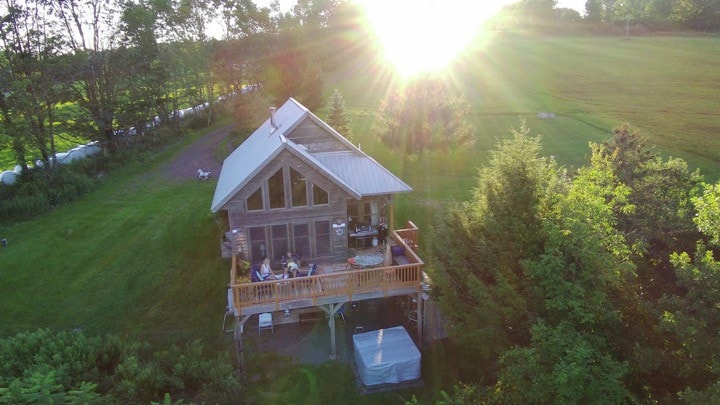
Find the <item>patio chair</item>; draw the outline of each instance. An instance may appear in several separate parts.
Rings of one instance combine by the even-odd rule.
[[[344,323],[346,320],[344,314],[346,306],[346,304],[344,304],[336,311],[336,315],[341,317]]]
[[[260,334],[260,331],[266,329],[270,329],[274,335],[274,331],[272,319],[272,314],[270,313],[260,313],[259,316],[258,330],[258,334]]]
[[[251,278],[251,282],[259,282],[264,281],[262,274],[261,274],[259,266],[256,264],[252,264],[251,267],[250,272]]]
[[[317,274],[317,269],[318,265],[315,263],[311,263],[307,272],[303,271],[298,271],[298,277],[307,277],[312,276]]]

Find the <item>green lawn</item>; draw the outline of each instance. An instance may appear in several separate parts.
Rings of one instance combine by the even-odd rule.
[[[153,166],[139,165],[112,176],[98,189],[85,198],[56,210],[36,220],[1,229],[0,234],[8,240],[8,247],[0,251],[0,291],[0,313],[4,314],[0,327],[0,335],[4,336],[23,330],[47,326],[56,329],[81,328],[91,334],[113,332],[175,342],[198,338],[216,338],[219,330],[217,317],[208,316],[224,308],[224,287],[227,282],[229,265],[219,257],[218,229],[208,209],[214,187],[212,182],[171,183],[147,172],[164,160],[159,160]]]

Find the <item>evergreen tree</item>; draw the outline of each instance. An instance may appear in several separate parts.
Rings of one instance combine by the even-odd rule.
[[[449,318],[449,332],[453,340],[467,351],[468,367],[476,367],[479,361],[491,367],[501,354],[515,344],[527,345],[539,300],[521,263],[541,253],[544,238],[541,226],[541,213],[562,185],[556,164],[553,159],[539,157],[540,139],[527,137],[527,129],[523,126],[513,139],[502,142],[498,151],[492,153],[488,166],[481,169],[477,187],[471,201],[440,213],[433,237],[432,252],[436,264],[430,271],[443,313]]]
[[[350,121],[345,110],[345,105],[343,97],[339,90],[336,87],[330,101],[328,116],[328,124],[347,139],[352,140],[352,135],[350,125]]]

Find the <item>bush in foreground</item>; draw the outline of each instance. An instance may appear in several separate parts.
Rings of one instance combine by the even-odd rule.
[[[13,337],[0,340],[0,403],[75,402],[86,402],[95,400],[120,403],[162,401],[168,396],[176,400],[181,399],[200,402],[219,403],[237,402],[240,398],[241,386],[231,362],[226,358],[209,359],[204,356],[202,344],[197,341],[188,344],[182,348],[174,346],[159,351],[144,343],[129,341],[116,336],[98,337],[86,337],[82,333],[68,332],[52,332],[46,328],[37,331],[20,333]]]

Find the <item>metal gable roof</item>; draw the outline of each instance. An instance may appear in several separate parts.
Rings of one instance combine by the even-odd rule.
[[[272,129],[269,118],[235,150],[227,157],[223,163],[211,206],[211,212],[216,213],[263,168],[283,150],[287,149],[292,151],[332,179],[342,188],[357,198],[366,195],[388,194],[412,191],[410,187],[395,176],[381,165],[358,149],[350,142],[291,97],[275,113],[276,130]],[[327,130],[328,136],[333,136],[342,142],[348,149],[342,152],[310,153],[302,147],[284,137],[306,118],[307,116]]]
[[[336,152],[315,154],[315,156],[327,169],[331,173],[354,189],[363,196],[400,193],[412,191],[412,188],[398,178],[384,167],[368,156],[364,154],[358,154],[350,152]]]
[[[269,118],[224,160],[211,206],[211,211],[215,213],[252,178],[261,169],[283,149],[284,133],[290,130],[307,115],[308,110],[291,98],[279,109],[275,113],[277,129],[272,130]]]

